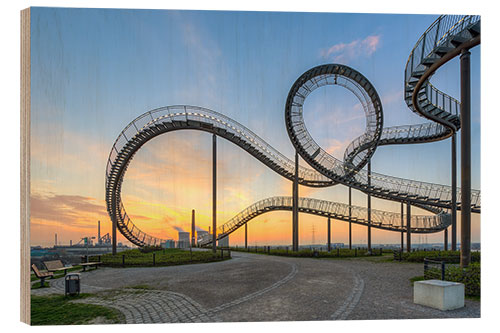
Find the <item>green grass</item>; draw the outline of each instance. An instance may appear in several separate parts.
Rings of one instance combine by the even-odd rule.
[[[31,289],[50,288],[50,284],[48,280],[46,278],[45,280],[44,285],[45,286],[41,287],[41,282],[39,281],[35,283],[32,286],[31,284]]]
[[[414,282],[421,281],[425,280],[424,276],[418,276],[410,278],[411,285],[413,286],[414,284]]]
[[[427,280],[423,277],[425,276],[415,276],[417,277],[410,278],[411,285],[413,286],[415,282],[420,281]],[[475,296],[465,295],[465,298],[468,299],[476,301],[480,301],[480,296]]]
[[[423,264],[425,258],[434,260],[439,261],[444,261],[447,263],[460,263],[460,251],[436,251],[438,250],[429,251],[417,250],[419,251],[405,252],[402,253],[402,260],[409,262],[422,262]],[[471,252],[471,262],[475,263],[480,261],[480,252]],[[399,261],[399,257],[397,254],[395,261]]]
[[[229,259],[226,251],[223,258],[221,258],[220,251],[217,251],[216,255],[214,256],[211,251],[192,251],[180,249],[168,249],[158,250],[146,253],[141,252],[139,249],[133,249],[131,250],[124,251],[115,255],[107,254],[100,256],[100,261],[101,261],[103,266],[118,267],[123,267],[123,256],[125,259],[125,267],[142,267],[153,266],[153,253],[155,257],[155,262],[154,266],[166,266],[177,265],[212,262]],[[90,257],[90,261],[95,261],[99,260],[97,256]]]
[[[290,249],[271,248],[269,252],[268,252],[266,247],[256,247],[248,247],[248,249],[242,248],[231,248],[232,251],[248,252],[250,253],[265,254],[281,256],[298,257],[325,258],[331,259],[354,258],[370,258],[381,257],[380,253],[380,249],[373,249],[371,256],[367,255],[367,249],[363,249],[357,250],[353,249],[351,250],[342,248],[338,250],[336,249],[332,249],[331,252],[323,251],[314,251],[310,249],[303,249],[295,252]],[[386,256],[385,251],[382,255],[382,258]],[[389,255],[387,255],[387,260],[389,260]],[[392,261],[392,256],[390,258]]]
[[[384,252],[382,255],[374,255],[370,256],[364,255],[366,256],[348,257],[344,259],[353,260],[359,260],[368,261],[376,263],[380,263],[393,262],[393,256],[392,254],[388,254]]]
[[[77,296],[64,296],[60,295],[46,296],[31,296],[31,325],[72,325],[87,324],[92,320],[99,317],[103,317],[107,323],[118,323],[123,322],[123,316],[119,311],[102,306],[89,304],[71,303],[70,300],[81,299],[90,296],[90,294],[81,294]]]
[[[463,283],[465,288],[465,296],[470,299],[476,300],[480,301],[480,263],[471,263],[468,267],[463,269],[459,266],[450,264],[446,265],[445,276],[445,281],[450,281]],[[412,286],[415,281],[434,279],[441,279],[441,268],[431,267],[425,272],[424,276],[417,276],[410,279]]]

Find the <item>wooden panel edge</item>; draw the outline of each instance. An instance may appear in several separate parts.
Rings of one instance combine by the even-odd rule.
[[[21,11],[21,63],[20,122],[21,126],[20,133],[20,139],[21,145],[20,150],[21,168],[20,182],[21,180],[20,199],[20,259],[20,291],[21,295],[20,308],[20,320],[27,324],[31,324],[30,271],[30,168],[30,107],[31,103],[30,98],[31,75],[30,42],[30,26],[31,18],[30,7]]]

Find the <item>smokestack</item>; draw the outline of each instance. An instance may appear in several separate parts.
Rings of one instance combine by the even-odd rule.
[[[70,240],[70,246],[72,246],[72,240]]]
[[[193,208],[192,213],[192,219],[191,242],[192,247],[194,247],[196,246],[195,239],[195,211]]]
[[[57,233],[55,233],[55,246],[57,246]]]
[[[98,244],[101,244],[101,240],[100,227],[100,221],[98,221]]]

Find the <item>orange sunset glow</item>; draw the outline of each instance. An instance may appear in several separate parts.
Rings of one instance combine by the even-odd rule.
[[[117,137],[130,122],[145,112],[169,105],[193,105],[213,110],[243,125],[289,159],[294,157],[295,149],[290,140],[284,120],[284,110],[288,92],[299,76],[313,66],[337,63],[356,69],[375,87],[383,107],[383,127],[421,124],[427,121],[409,109],[404,99],[403,75],[408,56],[416,39],[436,18],[430,15],[396,16],[398,20],[388,20],[384,15],[364,16],[363,20],[342,19],[351,33],[325,16],[311,13],[306,24],[295,26],[287,15],[249,13],[242,25],[230,13],[158,12],[141,11],[132,19],[126,15],[90,10],[86,16],[70,11],[65,16],[48,10],[36,24],[47,28],[32,31],[33,70],[31,74],[31,238],[31,245],[53,246],[57,232],[58,244],[75,243],[88,236],[96,236],[98,220],[101,225],[101,236],[112,231],[105,200],[105,175],[109,154]],[[181,130],[159,135],[140,148],[127,168],[121,191],[121,200],[137,228],[157,238],[178,240],[178,230],[191,231],[191,210],[196,210],[196,227],[207,231],[212,224],[212,138],[210,133],[192,130]],[[252,204],[267,197],[292,195],[292,182],[280,176],[239,147],[219,137],[217,143],[217,226],[221,225]],[[362,103],[352,92],[337,84],[314,89],[304,104],[304,122],[316,143],[340,160],[350,142],[364,133],[368,122]],[[396,144],[377,147],[371,159],[372,172],[442,185],[451,185],[451,164],[450,139],[422,144]],[[274,211],[259,216],[248,223],[249,245],[290,245],[292,241],[292,211]],[[327,218],[299,213],[299,245],[326,244]],[[472,188],[480,190],[480,95],[472,95]],[[299,196],[348,204],[348,188],[342,184],[327,188],[299,187]],[[433,77],[433,82],[444,87],[450,96],[460,96],[458,62],[450,62]],[[400,233],[372,228],[372,244],[399,244]],[[348,243],[348,223],[332,219],[332,243]],[[479,86],[480,47],[472,50],[472,86]],[[400,203],[372,198],[372,209],[400,212]],[[367,227],[353,224],[353,244],[367,244]],[[443,232],[425,235],[412,234],[413,242],[443,242]],[[471,242],[480,242],[480,214],[472,214]],[[244,231],[243,227],[230,235],[230,245],[244,245]],[[367,195],[353,189],[353,205],[367,207]],[[429,215],[427,211],[412,207],[412,214]],[[132,244],[118,232],[118,243]],[[458,213],[458,234],[460,230],[460,217]],[[310,167],[300,159],[301,166]]]

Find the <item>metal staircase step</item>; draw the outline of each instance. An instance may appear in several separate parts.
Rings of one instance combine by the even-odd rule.
[[[480,35],[480,21],[479,21],[474,24],[468,27],[467,28],[467,29],[471,34],[474,38],[475,37],[479,35]]]
[[[418,81],[419,80],[412,77],[407,81],[407,84],[411,86],[415,86],[417,83]]]
[[[434,51],[434,53],[441,57],[454,49],[453,47],[441,46],[439,47],[437,47]]]
[[[418,78],[418,79],[424,75],[426,71],[427,70],[421,70],[413,72],[412,73],[412,77]]]
[[[435,57],[427,57],[423,59],[422,58],[421,64],[428,67],[432,66],[439,58]]]
[[[422,110],[427,113],[431,113],[437,108],[434,105],[430,104],[429,104],[424,107],[422,107]]]
[[[469,40],[469,39],[460,35],[454,35],[450,40],[451,44],[457,47],[463,43]]]

